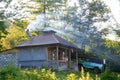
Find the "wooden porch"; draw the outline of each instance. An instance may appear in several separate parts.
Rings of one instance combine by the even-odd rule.
[[[48,53],[47,56],[48,57],[47,62],[47,67],[54,69],[63,70],[67,69],[68,68],[73,68],[77,70],[78,70],[77,66],[78,68],[77,62],[78,64],[78,51],[75,49],[65,47],[61,46],[52,46],[51,48],[51,46],[47,48]],[[75,56],[75,59],[73,59],[72,60],[71,55],[73,52]]]

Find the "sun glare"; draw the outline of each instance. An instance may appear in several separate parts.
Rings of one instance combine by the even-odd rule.
[[[118,22],[119,22],[120,16],[120,2],[117,0],[103,0],[110,8],[113,15],[117,21]]]

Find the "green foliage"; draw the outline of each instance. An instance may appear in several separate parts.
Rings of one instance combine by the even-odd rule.
[[[55,10],[56,6],[58,7],[58,4],[62,4],[64,2],[66,2],[66,0],[34,0],[35,2],[40,3],[39,7],[40,6],[37,10],[35,10],[31,13],[35,14],[38,13],[36,14],[40,13],[43,13],[50,12]],[[61,5],[59,5],[59,6],[60,6]]]
[[[92,80],[94,79],[90,76],[89,72],[85,73],[83,68],[82,67],[81,73],[81,77],[79,77],[79,80]]]
[[[89,53],[90,51],[90,46],[86,45],[85,48],[85,53]]]
[[[43,69],[37,70],[39,69],[28,69],[22,70],[19,68],[9,65],[9,66],[2,68],[0,68],[0,80],[58,80],[56,77],[55,73],[50,70]]]
[[[8,28],[7,27],[7,32],[10,34],[7,34],[5,38],[0,39],[2,47],[4,47],[0,50],[10,49],[23,42],[29,39],[29,38],[26,33],[25,30],[25,29],[27,26],[29,22],[25,20],[21,20],[23,21],[14,22],[14,24],[10,24],[12,25]]]
[[[25,80],[56,80],[57,79],[54,72],[51,72],[51,70],[41,69],[40,70],[34,69],[35,70],[31,69],[33,70],[26,70],[22,71],[22,74],[26,76],[28,78]]]
[[[27,25],[28,27],[29,21],[27,20],[15,20],[17,21],[13,22],[13,24],[23,29],[23,30],[26,29]]]
[[[76,74],[70,73],[72,74],[67,75],[66,80],[78,80],[78,76]]]
[[[33,36],[38,36],[43,33],[42,31],[38,30],[35,31],[31,33]]]
[[[110,32],[109,31],[108,28],[104,28],[106,29],[102,29],[100,32],[101,34],[106,35]]]
[[[119,37],[120,37],[120,30],[114,30]]]
[[[68,71],[68,74],[65,79],[63,79],[59,78],[62,80],[100,80],[100,77],[99,76],[94,74],[94,76],[90,76],[92,75],[88,72],[85,72],[83,68],[82,69],[80,72],[80,73],[71,72],[70,74]]]
[[[111,69],[108,69],[104,72],[98,75],[94,74],[93,73],[91,77],[91,73],[87,72],[85,72],[82,68],[82,70],[78,75],[78,72],[76,73],[72,71],[72,73],[69,69],[69,71],[62,71],[58,72],[60,71],[55,71],[55,72],[49,69],[43,69],[45,68],[39,69],[21,69],[17,67],[10,65],[9,65],[5,67],[1,67],[0,70],[0,80],[119,80],[120,78],[120,74],[114,73],[109,70]],[[64,75],[62,76],[56,76],[58,75]]]
[[[3,36],[4,38],[7,33],[6,28],[8,27],[5,25],[5,21],[0,21],[0,40]]]
[[[101,79],[102,80],[119,80],[119,76],[118,78],[117,73],[113,73],[110,69],[109,67],[107,70],[100,75]]]
[[[8,33],[6,29],[8,27],[5,25],[5,21],[0,21],[0,41],[2,37],[3,39]],[[1,40],[0,42],[0,50],[4,48],[3,47],[1,43]]]
[[[105,39],[105,43],[107,48],[111,50],[111,52],[116,54],[120,55],[120,42],[107,39]]]
[[[109,13],[110,12],[110,8],[109,10],[108,8],[104,3],[103,1],[99,0],[95,0],[93,1],[90,3],[89,3],[88,7],[89,5],[89,10],[90,12],[88,16],[88,18],[99,17],[99,18],[94,21],[106,21],[108,19],[105,19],[104,15],[106,14],[104,13]]]
[[[7,9],[8,5],[10,4],[12,0],[0,0],[0,2],[1,2],[5,3],[3,2],[7,3],[3,5],[5,5],[5,8],[3,8],[1,6],[0,15],[0,20],[5,20],[6,18],[5,14],[4,16],[5,12],[5,9]]]
[[[1,67],[0,70],[0,80],[13,80],[10,78],[13,78],[13,76],[17,76],[18,78],[20,70],[20,69],[14,66],[10,65],[9,65],[5,67]]]

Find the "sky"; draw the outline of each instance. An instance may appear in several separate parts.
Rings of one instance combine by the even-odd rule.
[[[118,0],[103,0],[106,4],[107,5],[110,7],[112,15],[113,15],[117,22],[118,23],[120,24],[120,1]],[[115,34],[115,32],[112,32],[105,37],[108,38],[112,40],[114,40],[117,41],[115,40],[120,41],[120,38],[116,36],[118,35]],[[116,29],[119,28],[120,30],[120,27],[116,27]]]
[[[110,8],[112,13],[117,21],[119,22],[117,23],[120,23],[119,19],[120,21],[120,4],[119,0],[103,0]]]

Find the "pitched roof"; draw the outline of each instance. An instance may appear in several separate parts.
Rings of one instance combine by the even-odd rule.
[[[21,44],[16,46],[16,47],[20,47],[33,46],[40,46],[47,45],[58,44],[69,47],[76,48],[78,49],[79,48],[75,45],[71,43],[60,37],[54,33],[50,33],[52,32],[48,33],[44,33],[41,35],[37,37],[32,38],[29,40]]]

